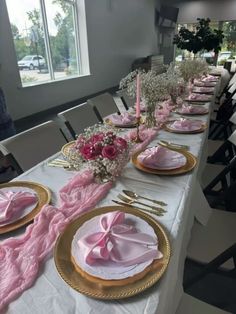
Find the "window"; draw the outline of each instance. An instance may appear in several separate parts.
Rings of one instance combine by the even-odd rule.
[[[78,76],[84,74],[82,71],[82,61],[79,36],[81,30],[78,19],[78,5],[76,0],[23,0],[19,1],[11,0],[6,0],[15,48],[21,81],[23,86],[33,85],[51,81],[65,79]],[[86,26],[82,30],[86,30]]]
[[[217,63],[219,65],[224,65],[225,61],[230,58],[232,58],[236,59],[236,21],[211,21],[210,26],[214,29],[222,29],[224,33],[224,38],[221,51],[219,53]],[[192,55],[187,51],[176,48],[175,60],[178,62],[183,60],[183,58],[187,58]],[[213,64],[214,60],[214,52],[211,52],[203,51],[198,54],[202,57],[204,57],[209,64]],[[177,28],[178,30],[183,26],[190,30],[195,30],[197,24],[193,23],[189,23],[191,24],[178,24]]]

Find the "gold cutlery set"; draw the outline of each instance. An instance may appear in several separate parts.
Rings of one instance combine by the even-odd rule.
[[[53,167],[58,167],[63,168],[68,170],[72,170],[74,169],[73,166],[71,166],[69,162],[65,160],[61,159],[54,159],[47,163],[48,166]]]
[[[161,207],[160,206],[166,206],[167,204],[161,201],[157,200],[153,200],[146,197],[142,196],[139,195],[134,192],[126,190],[122,190],[125,195],[119,194],[118,193],[118,198],[122,201],[113,200],[114,203],[118,204],[118,205],[131,207],[139,210],[154,214],[158,216],[163,216],[166,211],[166,210]],[[158,206],[158,207],[154,205],[150,205],[146,203],[137,200],[141,198],[144,199],[154,204],[160,205]],[[133,204],[137,204],[143,206],[145,207],[139,207]]]

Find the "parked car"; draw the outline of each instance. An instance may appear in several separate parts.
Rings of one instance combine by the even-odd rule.
[[[215,56],[214,52],[205,52],[200,55],[202,57],[200,58],[205,58],[206,62],[211,65],[215,64],[214,63],[214,56]]]
[[[178,55],[177,57],[176,55],[175,61],[179,62],[183,61],[183,56],[182,55]]]
[[[18,66],[20,70],[24,69],[28,69],[31,70],[41,67],[39,68],[43,68],[44,67],[46,63],[44,58],[42,56],[38,55],[26,55],[22,60],[18,61]]]
[[[220,64],[224,64],[225,61],[231,57],[232,52],[230,51],[223,51],[219,53],[218,59],[218,63]]]

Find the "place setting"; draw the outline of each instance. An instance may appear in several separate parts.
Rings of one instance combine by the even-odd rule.
[[[189,119],[185,118],[180,118],[182,119],[179,119],[168,121],[164,124],[164,130],[165,130],[169,132],[183,134],[194,134],[204,132],[207,127],[206,123],[200,120]]]
[[[108,300],[127,298],[142,292],[157,282],[164,273],[167,268],[170,257],[170,246],[168,238],[163,228],[157,220],[140,210],[126,206],[109,206],[95,209],[83,215],[68,225],[64,231],[59,237],[54,249],[54,258],[57,270],[64,281],[74,289],[79,292],[94,298]]]
[[[138,121],[135,115],[131,113],[127,112],[123,112],[125,113],[117,114],[113,114],[109,116],[109,117],[105,119],[105,123],[118,128],[135,128],[137,125]]]
[[[191,93],[185,100],[186,102],[197,103],[201,103],[210,102],[212,98],[212,95],[204,94],[195,93]]]
[[[51,194],[48,188],[40,184],[34,182],[22,181],[12,181],[14,182],[5,183],[0,185],[0,235],[17,229],[31,222],[34,218],[40,211],[43,206],[50,203]]]
[[[201,106],[194,105],[190,105],[186,104],[187,105],[183,105],[181,108],[177,108],[174,112],[180,115],[192,116],[197,115],[205,115],[209,113],[209,112],[208,108]]]
[[[200,87],[194,86],[192,92],[195,93],[204,94],[208,94],[213,95],[214,93],[214,87]]]
[[[184,145],[184,146],[178,144],[170,143],[164,141],[160,141],[159,144],[153,147],[150,147],[141,152],[136,153],[132,157],[132,162],[136,168],[144,172],[159,175],[169,176],[170,175],[178,175],[186,173],[192,170],[196,165],[197,161],[196,157],[186,150],[188,147]]]

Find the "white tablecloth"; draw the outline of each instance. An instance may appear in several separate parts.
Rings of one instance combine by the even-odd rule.
[[[148,197],[162,200],[168,204],[167,208],[168,212],[162,217],[158,218],[159,222],[164,226],[171,244],[171,260],[166,272],[157,284],[143,293],[129,299],[116,301],[105,301],[95,300],[78,293],[67,285],[60,277],[56,270],[53,258],[49,259],[42,268],[34,286],[27,290],[16,300],[9,305],[7,313],[33,314],[50,313],[64,314],[69,313],[91,313],[113,314],[123,313],[174,314],[182,293],[182,282],[184,262],[186,255],[186,249],[195,215],[204,222],[207,218],[201,208],[207,207],[206,202],[199,187],[197,177],[202,167],[200,163],[207,132],[196,134],[186,135],[170,133],[161,130],[153,142],[149,146],[155,145],[161,139],[191,146],[190,152],[198,157],[198,166],[191,172],[184,175],[169,177],[147,174],[137,170],[131,162],[125,168],[122,176],[115,182],[113,187],[108,194],[97,206],[114,205],[110,200],[117,199],[117,194],[124,189],[129,189]],[[49,187],[52,192],[52,204],[59,204],[57,191],[62,187],[73,177],[75,173],[59,168],[48,167],[46,160],[19,177],[16,180],[27,180],[41,183]],[[208,121],[209,116],[199,116],[201,120]],[[12,234],[18,235],[22,230]],[[202,198],[202,205],[198,202]]]

